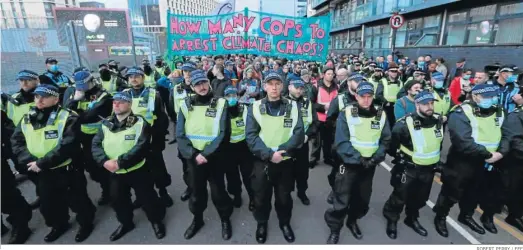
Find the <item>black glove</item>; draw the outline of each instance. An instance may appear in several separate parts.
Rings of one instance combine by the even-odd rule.
[[[440,161],[439,163],[438,161],[437,165],[436,163],[433,169],[433,173],[442,173],[444,168],[445,163],[444,165],[444,163]]]

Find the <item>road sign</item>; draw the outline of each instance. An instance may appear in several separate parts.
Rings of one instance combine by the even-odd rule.
[[[404,23],[405,20],[403,16],[399,14],[395,14],[391,16],[390,20],[390,24],[391,28],[395,29],[399,29]]]

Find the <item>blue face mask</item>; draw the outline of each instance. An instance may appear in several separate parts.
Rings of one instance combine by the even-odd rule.
[[[237,98],[229,98],[228,100],[227,98],[229,106],[236,106],[237,104],[237,100],[238,102]]]
[[[477,103],[480,108],[485,109],[491,108],[493,105],[493,98],[486,98],[482,99],[479,103]]]
[[[418,67],[424,68],[423,67],[425,66],[425,62],[424,61],[422,62],[418,62]]]
[[[51,65],[50,70],[52,72],[58,72],[59,68],[57,64],[53,64],[55,65]]]
[[[436,81],[434,87],[434,88],[439,89],[443,88],[444,82],[442,81]]]
[[[471,76],[472,75],[464,75],[463,78],[465,80],[469,80]]]
[[[492,105],[498,105],[499,102],[499,98],[496,96],[491,99],[492,103]]]
[[[518,75],[512,75],[508,77],[506,81],[508,83],[512,83],[516,82],[518,77],[516,76]]]

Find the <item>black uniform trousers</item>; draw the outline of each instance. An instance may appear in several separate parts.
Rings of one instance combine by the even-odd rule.
[[[513,218],[523,218],[523,169],[520,162],[519,166],[516,159],[506,158],[505,163],[501,170],[501,177],[503,185],[503,203],[507,205],[509,216]]]
[[[11,158],[12,161],[16,170],[19,173],[27,176],[27,177],[35,186],[35,190],[36,196],[39,196],[40,194],[38,187],[38,174],[34,172],[30,171],[27,170],[27,166],[26,166],[22,164],[18,164],[18,163],[15,158]],[[7,164],[2,166],[7,166],[8,169],[10,169],[7,161],[5,161],[5,164]]]
[[[182,177],[186,185],[188,190],[191,190],[190,185],[189,175],[188,172],[188,167],[187,160],[181,156],[181,154],[179,150],[178,151],[178,157],[182,163]]]
[[[154,183],[157,189],[164,189],[170,185],[172,181],[171,179],[171,175],[168,173],[162,151],[153,148],[148,155],[147,160],[147,165],[150,167]]]
[[[394,109],[395,103],[387,103],[389,104],[388,106],[386,105],[383,106],[383,109],[387,117],[390,126],[391,132],[393,128],[396,121],[394,113]]]
[[[478,203],[480,208],[484,211],[484,215],[491,216],[497,213],[501,213],[504,199],[502,198],[506,196],[504,192],[502,178],[502,174],[498,166],[500,165],[496,164],[491,172],[486,169],[483,170],[481,178],[482,180],[479,185],[479,190],[477,190]],[[523,189],[520,190],[523,191]]]
[[[437,216],[446,217],[450,210],[459,201],[460,215],[472,216],[476,207],[478,205],[481,187],[485,170],[482,165],[476,166],[457,164],[452,164],[450,157],[448,163],[441,176],[441,180],[443,184],[435,205],[433,209]]]
[[[95,215],[96,209],[88,195],[86,187],[87,183],[83,169],[79,168],[75,168],[71,165],[54,169],[44,170],[39,173],[40,205],[40,211],[45,220],[47,227],[62,227],[69,223],[69,208],[76,213],[76,220],[81,227],[87,227],[92,225]]]
[[[133,189],[137,199],[141,201],[142,207],[149,221],[153,223],[159,223],[164,219],[166,211],[165,207],[161,202],[156,191],[154,189],[154,184],[151,171],[147,162],[142,167],[130,172],[122,174],[111,173],[110,178],[110,185],[112,206],[116,213],[117,220],[124,225],[129,225],[133,224],[133,207],[131,199],[131,188]]]
[[[405,209],[406,216],[412,218],[419,218],[419,210],[424,207],[429,197],[434,177],[433,166],[423,166],[411,164],[396,164],[391,173],[390,185],[394,188],[392,193],[386,202],[383,208],[383,214],[388,220],[397,222],[404,207]]]
[[[222,160],[223,164],[226,168],[227,188],[228,193],[236,196],[241,195],[242,189],[242,180],[249,197],[252,197],[253,195],[251,180],[251,176],[253,168],[254,155],[250,152],[245,140],[236,143],[228,143],[226,147],[226,153],[223,155],[228,156]],[[241,174],[241,180],[240,177],[240,172]]]
[[[187,160],[189,186],[193,189],[189,201],[189,208],[195,217],[199,217],[203,216],[203,213],[207,207],[208,197],[207,183],[209,183],[212,201],[217,210],[220,217],[223,220],[229,219],[233,211],[233,206],[232,201],[225,188],[225,167],[219,165],[220,161],[218,160],[212,160],[208,159],[208,163],[197,165],[195,160]]]
[[[345,216],[348,216],[347,221],[355,221],[366,215],[369,209],[369,205],[372,192],[372,184],[376,166],[365,169],[362,165],[345,165],[339,168],[335,178],[335,182],[332,190],[334,198],[332,208],[327,209],[324,215],[324,218],[329,228],[333,231],[339,232],[343,226]]]
[[[255,220],[259,223],[267,223],[269,218],[272,207],[272,197],[274,191],[275,201],[274,205],[279,222],[280,225],[289,224],[292,215],[293,203],[291,192],[295,182],[293,174],[293,167],[294,163],[292,159],[291,159],[280,162],[279,164],[267,163],[257,160],[254,163],[254,167],[252,177],[252,186],[254,193],[254,202],[255,208],[253,212]]]
[[[314,144],[313,142],[313,148],[311,153],[313,161],[318,161],[320,158],[320,152],[323,151],[323,158],[324,162],[327,161],[332,160],[332,146],[334,139],[334,133],[333,126],[328,122],[319,122],[319,129],[320,133],[319,140]]]
[[[28,223],[32,217],[32,211],[29,205],[17,187],[17,183],[14,175],[5,159],[1,159],[1,169],[1,212],[9,216],[5,219],[14,227],[27,227]]]
[[[298,150],[296,153],[296,159],[294,162],[294,169],[293,169],[295,181],[296,181],[296,186],[298,193],[305,193],[308,188],[309,170],[309,147],[308,143],[304,143]]]
[[[73,159],[75,166],[82,166],[89,174],[91,179],[100,184],[102,191],[102,195],[109,195],[109,179],[110,173],[103,168],[99,167],[93,158],[92,149],[92,142],[95,135],[80,133],[81,150],[81,154],[78,154],[78,158]]]

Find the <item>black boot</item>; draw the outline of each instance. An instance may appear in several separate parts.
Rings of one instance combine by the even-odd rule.
[[[282,231],[284,237],[287,242],[291,243],[295,241],[295,236],[293,231],[290,225],[291,224],[283,224],[285,225],[281,225],[280,228]]]
[[[197,218],[195,217],[192,222],[191,224],[186,231],[184,235],[185,239],[191,239],[204,225],[204,223],[203,218]]]
[[[391,239],[396,239],[397,237],[397,221],[387,220],[387,225],[386,230],[387,236]]]
[[[39,208],[40,204],[40,197],[37,197],[33,202],[29,204],[29,205],[32,210],[34,210],[38,208]]]
[[[493,220],[493,215],[487,215],[484,212],[480,218],[480,222],[481,221],[483,226],[485,229],[486,230],[493,234],[497,234],[497,232],[498,232]]]
[[[78,231],[78,232],[75,237],[75,241],[78,242],[82,242],[88,238],[92,232],[94,227],[92,226],[94,225],[88,225],[86,226],[81,226]]]
[[[168,144],[171,145],[177,142],[177,140],[175,136]]]
[[[237,208],[240,208],[242,204],[242,199],[241,194],[236,194],[235,196],[234,194],[233,202],[233,206]]]
[[[135,227],[135,225],[133,224],[126,225],[122,224],[120,224],[118,228],[112,233],[110,237],[110,241],[115,241],[119,239],[129,232],[133,230]]]
[[[252,211],[250,212],[254,211],[255,206],[254,201],[255,200],[251,197],[250,199],[249,197],[249,208],[248,206],[249,211]]]
[[[142,207],[142,204],[137,200],[139,199],[137,199],[133,201],[132,206],[134,210],[138,209]]]
[[[44,241],[47,242],[53,242],[69,230],[70,226],[70,224],[67,224],[62,226],[53,228],[51,229],[50,233],[49,233],[44,237]]]
[[[304,205],[310,205],[310,201],[305,192],[298,192],[297,196],[301,201]]]
[[[328,204],[333,204],[334,200],[334,196],[332,191],[331,191],[328,196],[327,201]]]
[[[159,192],[159,196],[162,203],[163,205],[164,203],[165,207],[169,207],[173,206],[173,201],[172,199],[167,192],[168,191],[164,188],[160,188],[158,194]]]
[[[26,226],[22,226],[24,227],[13,227],[13,228],[8,244],[24,244],[27,240],[29,237],[31,233],[31,230]]]
[[[421,225],[417,219],[418,218],[408,217],[406,219],[405,217],[404,223],[408,226],[412,228],[415,232],[424,237],[428,235],[428,233],[425,228]]]
[[[506,222],[510,225],[516,228],[522,232],[523,232],[523,219],[521,218],[516,218],[511,216],[507,216],[505,219],[505,223]]]
[[[258,223],[256,233],[256,241],[261,244],[265,243],[267,238],[267,230],[268,232],[267,225],[268,227],[267,223]]]
[[[332,231],[331,229],[331,232],[327,240],[326,244],[337,244],[339,240],[340,234],[340,232],[338,231]]]
[[[100,206],[104,206],[110,204],[111,201],[110,196],[111,195],[102,192],[102,196],[98,199],[97,204]]]
[[[1,228],[1,236],[3,236],[7,233],[9,232],[9,228],[4,225],[2,221]]]
[[[221,221],[222,229],[222,238],[225,240],[229,240],[232,236],[232,227],[231,223],[229,219],[226,219]]]
[[[356,221],[357,220],[350,219],[348,218],[346,222],[346,225],[349,229],[355,238],[359,240],[360,238],[361,240],[363,236],[361,231]]]
[[[315,168],[316,164],[317,166],[317,161],[313,161],[309,162],[309,168],[311,169]]]
[[[165,237],[166,231],[165,226],[162,222],[158,222],[156,223],[152,223],[152,227],[155,235],[157,239],[161,239]]]
[[[190,197],[192,192],[191,191],[188,187],[181,196],[180,198],[183,202],[188,200]]]
[[[485,230],[477,223],[475,221],[472,217],[471,215],[459,215],[458,217],[458,221],[463,224],[469,227],[470,229],[479,234],[485,234]]]
[[[436,216],[434,219],[434,223],[436,231],[443,237],[448,237],[449,234],[447,228],[446,221],[446,217],[442,216]]]

